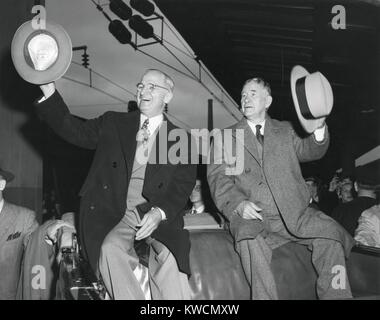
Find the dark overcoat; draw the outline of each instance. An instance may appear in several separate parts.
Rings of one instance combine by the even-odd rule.
[[[82,249],[92,268],[96,270],[102,242],[111,229],[119,223],[126,211],[126,197],[136,150],[136,137],[140,124],[140,111],[128,113],[118,112],[108,112],[97,118],[85,121],[78,119],[71,115],[61,96],[56,91],[53,95],[43,102],[36,104],[38,113],[58,135],[67,141],[84,148],[91,149],[96,149],[93,161],[88,175],[80,192],[81,200],[79,222],[79,231]],[[162,221],[157,229],[152,233],[152,237],[165,244],[175,257],[181,271],[190,274],[189,259],[190,242],[188,232],[184,230],[183,213],[190,194],[195,184],[196,172],[196,166],[186,162],[174,164],[168,160],[167,164],[148,163],[146,170],[143,189],[143,196],[147,201],[137,207],[139,213],[141,217],[153,207],[159,207],[165,212],[167,220]],[[155,144],[163,142],[163,148],[157,147],[152,150],[160,151],[161,158],[163,150],[170,151],[177,141],[170,141],[168,135],[162,131],[166,126],[161,127],[155,140]],[[167,126],[167,133],[177,128],[165,118]],[[190,140],[189,135],[185,134],[186,138]]]

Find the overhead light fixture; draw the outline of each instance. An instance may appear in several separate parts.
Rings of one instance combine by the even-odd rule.
[[[109,7],[111,11],[121,19],[125,21],[129,19],[132,15],[132,9],[128,6],[121,0],[110,0],[110,2]]]
[[[133,8],[138,11],[142,14],[147,17],[153,15],[155,11],[155,7],[153,3],[152,3],[147,0],[130,0],[130,4],[132,7]]]
[[[111,21],[108,28],[110,32],[120,43],[125,44],[131,43],[132,36],[130,32],[129,31],[120,20],[114,20],[112,21]]]
[[[154,34],[154,30],[153,27],[140,16],[138,15],[134,15],[130,18],[129,23],[129,27],[132,29],[138,34],[145,39],[152,38],[156,38]]]

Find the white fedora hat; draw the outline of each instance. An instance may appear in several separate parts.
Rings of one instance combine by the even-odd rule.
[[[72,57],[72,44],[69,36],[62,26],[51,22],[46,22],[46,29],[37,29],[33,28],[32,21],[27,21],[18,28],[13,38],[11,46],[11,54],[14,65],[17,71],[22,78],[28,82],[35,84],[43,84],[55,81],[62,77],[70,65]],[[35,62],[38,54],[40,59],[45,59],[45,61],[39,60],[41,68],[36,70],[33,58]],[[41,65],[42,61],[46,65]]]
[[[291,74],[291,90],[293,102],[300,122],[304,129],[309,133],[311,133],[320,126],[323,119],[329,115],[333,106],[333,94],[331,86],[329,82],[323,74],[318,71],[310,74],[306,69],[298,65],[293,67]]]

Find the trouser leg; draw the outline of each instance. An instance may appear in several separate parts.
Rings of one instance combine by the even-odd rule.
[[[176,259],[166,246],[157,240],[152,240],[149,258],[150,287],[153,300],[189,300],[191,297],[191,291],[187,275],[179,271]]]
[[[251,287],[251,299],[256,300],[273,300],[278,299],[277,288],[271,268],[272,251],[260,234],[255,239],[243,240],[236,243],[236,248],[241,258],[243,269]]]
[[[108,234],[102,244],[99,262],[99,270],[108,293],[112,299],[123,300],[144,300],[145,298],[144,294],[138,281],[135,276],[134,271],[140,263],[134,249],[133,244],[134,242],[135,230],[129,226],[124,217],[119,224]]]
[[[318,273],[317,286],[317,294],[320,299],[337,299],[352,298],[352,295],[347,273],[344,253],[342,245],[337,241],[326,239],[314,239],[312,242],[312,262]]]

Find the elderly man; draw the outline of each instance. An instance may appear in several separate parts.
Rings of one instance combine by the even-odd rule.
[[[99,270],[109,295],[112,299],[142,299],[151,297],[155,299],[188,299],[190,295],[187,277],[190,273],[189,260],[189,250],[190,246],[188,233],[183,228],[183,214],[187,201],[195,183],[196,167],[188,163],[171,161],[168,150],[175,142],[168,139],[168,132],[177,128],[163,115],[164,108],[171,100],[173,96],[174,82],[169,76],[158,70],[146,70],[137,88],[138,111],[127,113],[108,112],[98,118],[82,122],[71,115],[66,105],[52,83],[40,86],[45,96],[37,103],[37,111],[56,133],[68,141],[80,147],[97,150],[88,176],[81,190],[81,204],[79,224],[79,231],[83,253],[95,271]],[[149,267],[150,285],[144,292],[137,278],[141,269],[139,259],[134,249],[134,243],[148,240],[150,247]],[[168,160],[160,163],[163,157]],[[152,156],[157,161],[151,161]]]
[[[9,172],[5,171],[0,168],[0,300],[12,299],[16,299],[17,288],[20,277],[22,258],[30,236],[33,231],[37,229],[38,225],[36,218],[35,212],[26,208],[15,205],[5,201],[3,197],[3,192],[6,186],[15,177]]]
[[[306,245],[312,250],[312,262],[318,274],[317,291],[319,298],[326,299],[351,297],[350,287],[345,272],[345,250],[348,255],[352,245],[352,238],[330,218],[321,212],[309,207],[310,194],[301,173],[299,162],[316,160],[322,157],[328,148],[329,137],[324,118],[319,121],[319,128],[306,138],[300,138],[289,123],[271,119],[267,113],[272,101],[270,85],[261,78],[254,78],[246,81],[241,92],[241,105],[244,117],[241,121],[231,127],[233,131],[233,144],[243,144],[244,152],[241,159],[234,159],[244,163],[244,171],[233,175],[226,173],[228,167],[234,163],[231,152],[221,138],[215,139],[214,154],[208,167],[208,179],[212,195],[218,207],[229,219],[231,232],[235,238],[236,248],[240,255],[244,271],[251,286],[252,299],[277,299],[278,295],[270,264],[273,249],[287,242],[292,241]],[[342,271],[344,286],[334,286],[334,269],[338,265]]]

